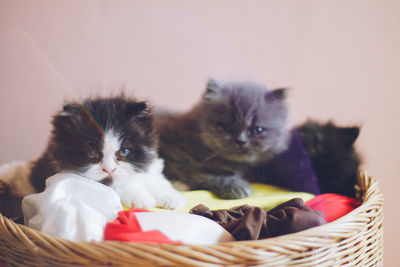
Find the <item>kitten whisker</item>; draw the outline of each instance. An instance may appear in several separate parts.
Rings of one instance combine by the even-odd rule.
[[[221,149],[218,151],[216,151],[212,153],[203,160],[203,162],[207,162],[207,161],[212,159],[221,154],[229,150],[228,148],[223,148],[225,149]]]
[[[203,162],[206,162],[215,157],[219,154],[221,154],[219,152],[215,152],[213,153],[204,159]]]

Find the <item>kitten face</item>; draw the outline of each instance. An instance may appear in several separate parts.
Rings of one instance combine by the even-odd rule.
[[[266,91],[265,87],[250,83],[231,83],[222,85],[214,81],[209,81],[203,100],[204,113],[201,119],[202,131],[202,138],[208,145],[216,150],[219,155],[231,160],[253,162],[261,159],[260,156],[279,152],[286,148],[286,142],[287,138],[286,129],[287,109],[284,102],[285,94],[284,88],[273,91]]]
[[[348,156],[353,155],[353,145],[359,134],[359,127],[337,127],[330,122],[322,125],[311,121],[309,121],[297,128],[302,138],[304,144],[310,156],[316,167],[330,169],[331,173],[337,168],[331,168],[341,162],[346,163],[345,160]]]
[[[54,117],[53,122],[54,127],[50,145],[53,156],[61,171],[72,171],[93,180],[101,181],[107,178],[108,180],[145,171],[148,165],[156,156],[156,141],[152,126],[152,118],[145,103],[122,98],[97,99],[87,101],[82,104],[75,103],[65,105],[64,110]]]
[[[360,127],[339,127],[330,122],[325,124],[321,124],[312,121],[308,121],[297,128],[300,134],[312,162],[318,181],[320,189],[324,193],[330,192],[344,195],[354,197],[355,193],[354,186],[357,182],[357,173],[361,160],[353,145],[359,135]]]

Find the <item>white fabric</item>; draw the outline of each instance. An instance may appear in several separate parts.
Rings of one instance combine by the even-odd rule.
[[[72,173],[59,173],[46,180],[46,188],[44,192],[28,195],[22,200],[22,208],[26,225],[43,233],[64,238],[73,241],[99,241],[103,240],[105,223],[115,220],[122,208],[119,195],[111,188],[100,183]],[[201,216],[190,214],[170,212],[140,212],[135,214],[144,231],[157,229],[173,240],[179,240],[187,244],[210,245],[220,242],[233,241],[233,237],[223,228],[213,221]]]
[[[46,188],[43,192],[26,196],[22,202],[22,208],[26,225],[47,234],[56,236],[68,239],[72,241],[99,241],[103,239],[104,227],[106,223],[112,221],[117,217],[117,213],[122,209],[120,198],[116,192],[111,188],[100,183],[72,173],[59,173],[46,180]]]
[[[216,222],[205,217],[193,214],[172,212],[165,212],[161,211],[159,212],[136,212],[135,214],[143,231],[158,230],[160,231],[172,240],[178,240],[185,244],[204,245],[210,245],[222,242],[235,241],[232,235]]]

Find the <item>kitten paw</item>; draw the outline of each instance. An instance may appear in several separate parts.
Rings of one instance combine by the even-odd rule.
[[[167,192],[160,193],[155,196],[156,200],[156,206],[161,208],[172,209],[177,209],[184,208],[186,204],[186,200],[183,196],[182,194],[177,191],[173,192]]]
[[[127,207],[129,208],[133,208],[133,207],[137,208],[150,209],[155,207],[156,205],[156,201],[154,197],[148,192],[144,189],[139,187],[130,187],[125,190],[122,194],[120,194],[122,204]]]
[[[231,183],[227,184],[226,184],[222,187],[214,191],[217,197],[224,199],[235,199],[244,198],[250,196],[253,192],[251,187],[249,183],[243,180],[239,180],[234,179],[236,180],[231,180]]]

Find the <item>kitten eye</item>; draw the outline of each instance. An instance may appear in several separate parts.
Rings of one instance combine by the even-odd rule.
[[[130,152],[130,150],[126,148],[123,148],[120,152],[123,157],[129,156],[128,155]]]
[[[127,156],[132,152],[127,148],[121,148],[117,153],[116,151],[117,160],[121,161],[122,160],[126,160]]]
[[[250,128],[250,133],[255,135],[259,135],[261,134],[265,131],[267,130],[264,128],[259,126],[255,126],[255,127]]]
[[[95,150],[91,150],[88,154],[88,157],[91,159],[95,159],[97,156],[97,154]]]
[[[217,127],[223,130],[229,130],[229,126],[231,126],[227,123],[223,122],[218,122],[217,125]]]

